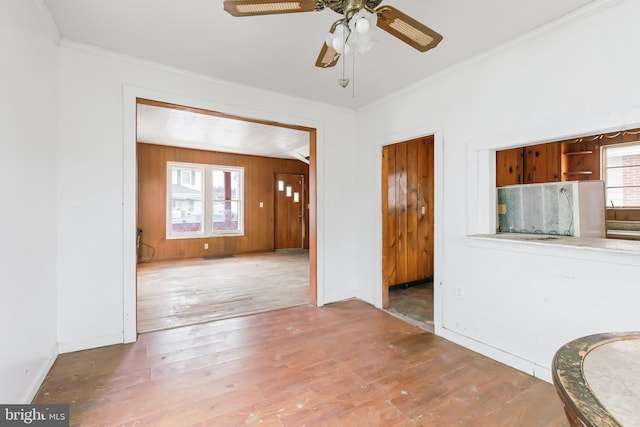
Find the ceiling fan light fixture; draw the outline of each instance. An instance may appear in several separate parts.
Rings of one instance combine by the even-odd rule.
[[[355,23],[355,27],[358,33],[365,33],[369,30],[370,26],[369,22],[367,19],[363,18],[359,18]]]
[[[352,17],[348,24],[351,31],[352,36],[349,41],[356,53],[363,53],[369,50],[374,46],[376,42],[373,38],[376,29],[377,21],[377,15],[363,8],[356,12]]]
[[[327,36],[326,42],[327,46],[334,49],[337,53],[342,54],[348,53],[350,49],[348,42],[351,32],[347,26],[341,22],[335,25],[332,32]]]

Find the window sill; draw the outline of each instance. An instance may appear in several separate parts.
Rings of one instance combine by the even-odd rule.
[[[596,261],[605,261],[609,259],[619,263],[633,265],[640,265],[640,241],[605,238],[591,238],[534,234],[506,233],[498,234],[472,235],[467,236],[471,246],[531,253],[556,256],[565,256],[580,259],[592,259]]]
[[[203,234],[183,235],[176,235],[166,236],[166,240],[192,239],[205,239],[209,238],[232,237],[243,237],[245,233],[241,232],[230,232],[228,233]]]

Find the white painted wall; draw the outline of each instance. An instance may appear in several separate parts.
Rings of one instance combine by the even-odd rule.
[[[56,341],[56,241],[55,82],[54,78],[56,37],[37,4],[33,1],[5,0],[0,3],[0,51],[3,55],[0,71],[0,157],[2,164],[0,171],[0,223],[3,227],[0,242],[0,338],[2,345],[0,352],[0,403],[29,403],[57,354]]]
[[[546,379],[554,349],[573,337],[606,330],[639,329],[637,311],[640,271],[638,256],[567,247],[542,247],[524,243],[490,242],[466,237],[492,228],[491,204],[485,201],[492,191],[491,161],[493,149],[624,127],[640,126],[639,63],[633,44],[640,36],[634,17],[640,16],[640,4],[634,0],[598,2],[594,9],[405,90],[358,113],[218,81],[68,43],[57,49],[33,2],[11,0],[0,5],[0,31],[4,64],[0,71],[3,157],[7,160],[1,180],[6,200],[0,214],[6,224],[14,217],[5,206],[29,203],[19,218],[31,227],[6,229],[2,241],[2,300],[3,350],[0,354],[0,402],[27,402],[56,353],[56,337],[62,352],[122,342],[135,315],[130,307],[135,235],[135,162],[132,132],[134,125],[132,97],[139,95],[238,115],[318,127],[318,275],[321,304],[356,296],[380,304],[380,146],[427,134],[436,133],[436,284],[436,331],[447,338]],[[454,298],[455,287],[461,288],[462,298]]]
[[[318,280],[320,304],[353,297],[360,273],[351,256],[360,249],[363,229],[352,229],[350,210],[361,184],[351,162],[358,154],[353,146],[355,112],[222,82],[63,41],[58,57],[58,159],[57,178],[59,189],[58,214],[58,259],[59,301],[58,334],[61,352],[110,344],[132,339],[135,331],[135,297],[133,285],[135,264],[135,97],[140,96],[242,116],[314,127],[318,129],[317,153],[318,163]]]
[[[640,329],[637,303],[640,299],[640,256],[577,248],[538,246],[532,243],[488,242],[466,237],[471,234],[495,231],[494,208],[486,201],[495,189],[493,150],[626,127],[637,127],[640,123],[640,56],[633,54],[640,35],[636,19],[640,14],[640,1],[599,1],[592,7],[491,52],[405,90],[359,112],[360,179],[374,183],[362,197],[370,211],[380,211],[380,145],[435,132],[442,136],[442,152],[436,154],[436,167],[442,167],[442,176],[436,175],[436,204],[442,215],[436,217],[436,251],[442,252],[442,259],[436,262],[436,333],[549,381],[552,356],[564,342],[588,334],[613,330]],[[380,267],[380,219],[378,214],[371,225],[370,239],[362,243],[370,264]],[[380,273],[376,272],[373,284],[359,282],[356,295],[379,304]],[[454,297],[454,288],[461,288],[462,298]],[[367,165],[374,161],[379,166],[373,169]]]

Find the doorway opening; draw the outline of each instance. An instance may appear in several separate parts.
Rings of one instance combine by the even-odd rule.
[[[382,279],[383,291],[382,306],[390,312],[425,329],[433,331],[434,319],[434,291],[433,287],[434,265],[434,136],[426,136],[382,147]]]
[[[317,302],[315,196],[315,154],[316,132],[313,128],[249,119],[196,108],[137,98],[137,254],[137,332],[141,333],[195,324]],[[296,190],[297,204],[303,208],[302,242],[295,253],[277,251],[275,224],[276,207],[274,181],[277,172],[303,176],[302,188]],[[216,172],[224,179],[216,179]]]

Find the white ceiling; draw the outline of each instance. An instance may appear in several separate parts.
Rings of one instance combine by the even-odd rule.
[[[310,133],[306,131],[239,120],[219,116],[163,107],[140,103],[137,107],[137,140],[141,142],[223,152],[271,157],[296,159],[305,161],[309,154],[309,143]]]
[[[382,4],[392,5],[443,35],[444,39],[435,49],[421,53],[382,31],[377,34],[378,43],[373,49],[356,57],[354,77],[351,55],[346,58],[346,73],[352,82],[345,90],[337,82],[342,73],[342,59],[335,68],[321,69],[313,66],[330,27],[341,16],[328,9],[316,12],[249,17],[234,17],[223,11],[223,0],[42,0],[63,38],[216,78],[324,103],[357,109],[465,60],[478,55],[597,0],[547,0],[525,1],[503,0],[384,0]],[[195,130],[189,132],[211,135],[209,140],[220,140],[213,131]],[[245,132],[260,140],[253,130]],[[144,118],[139,124],[145,128]]]

